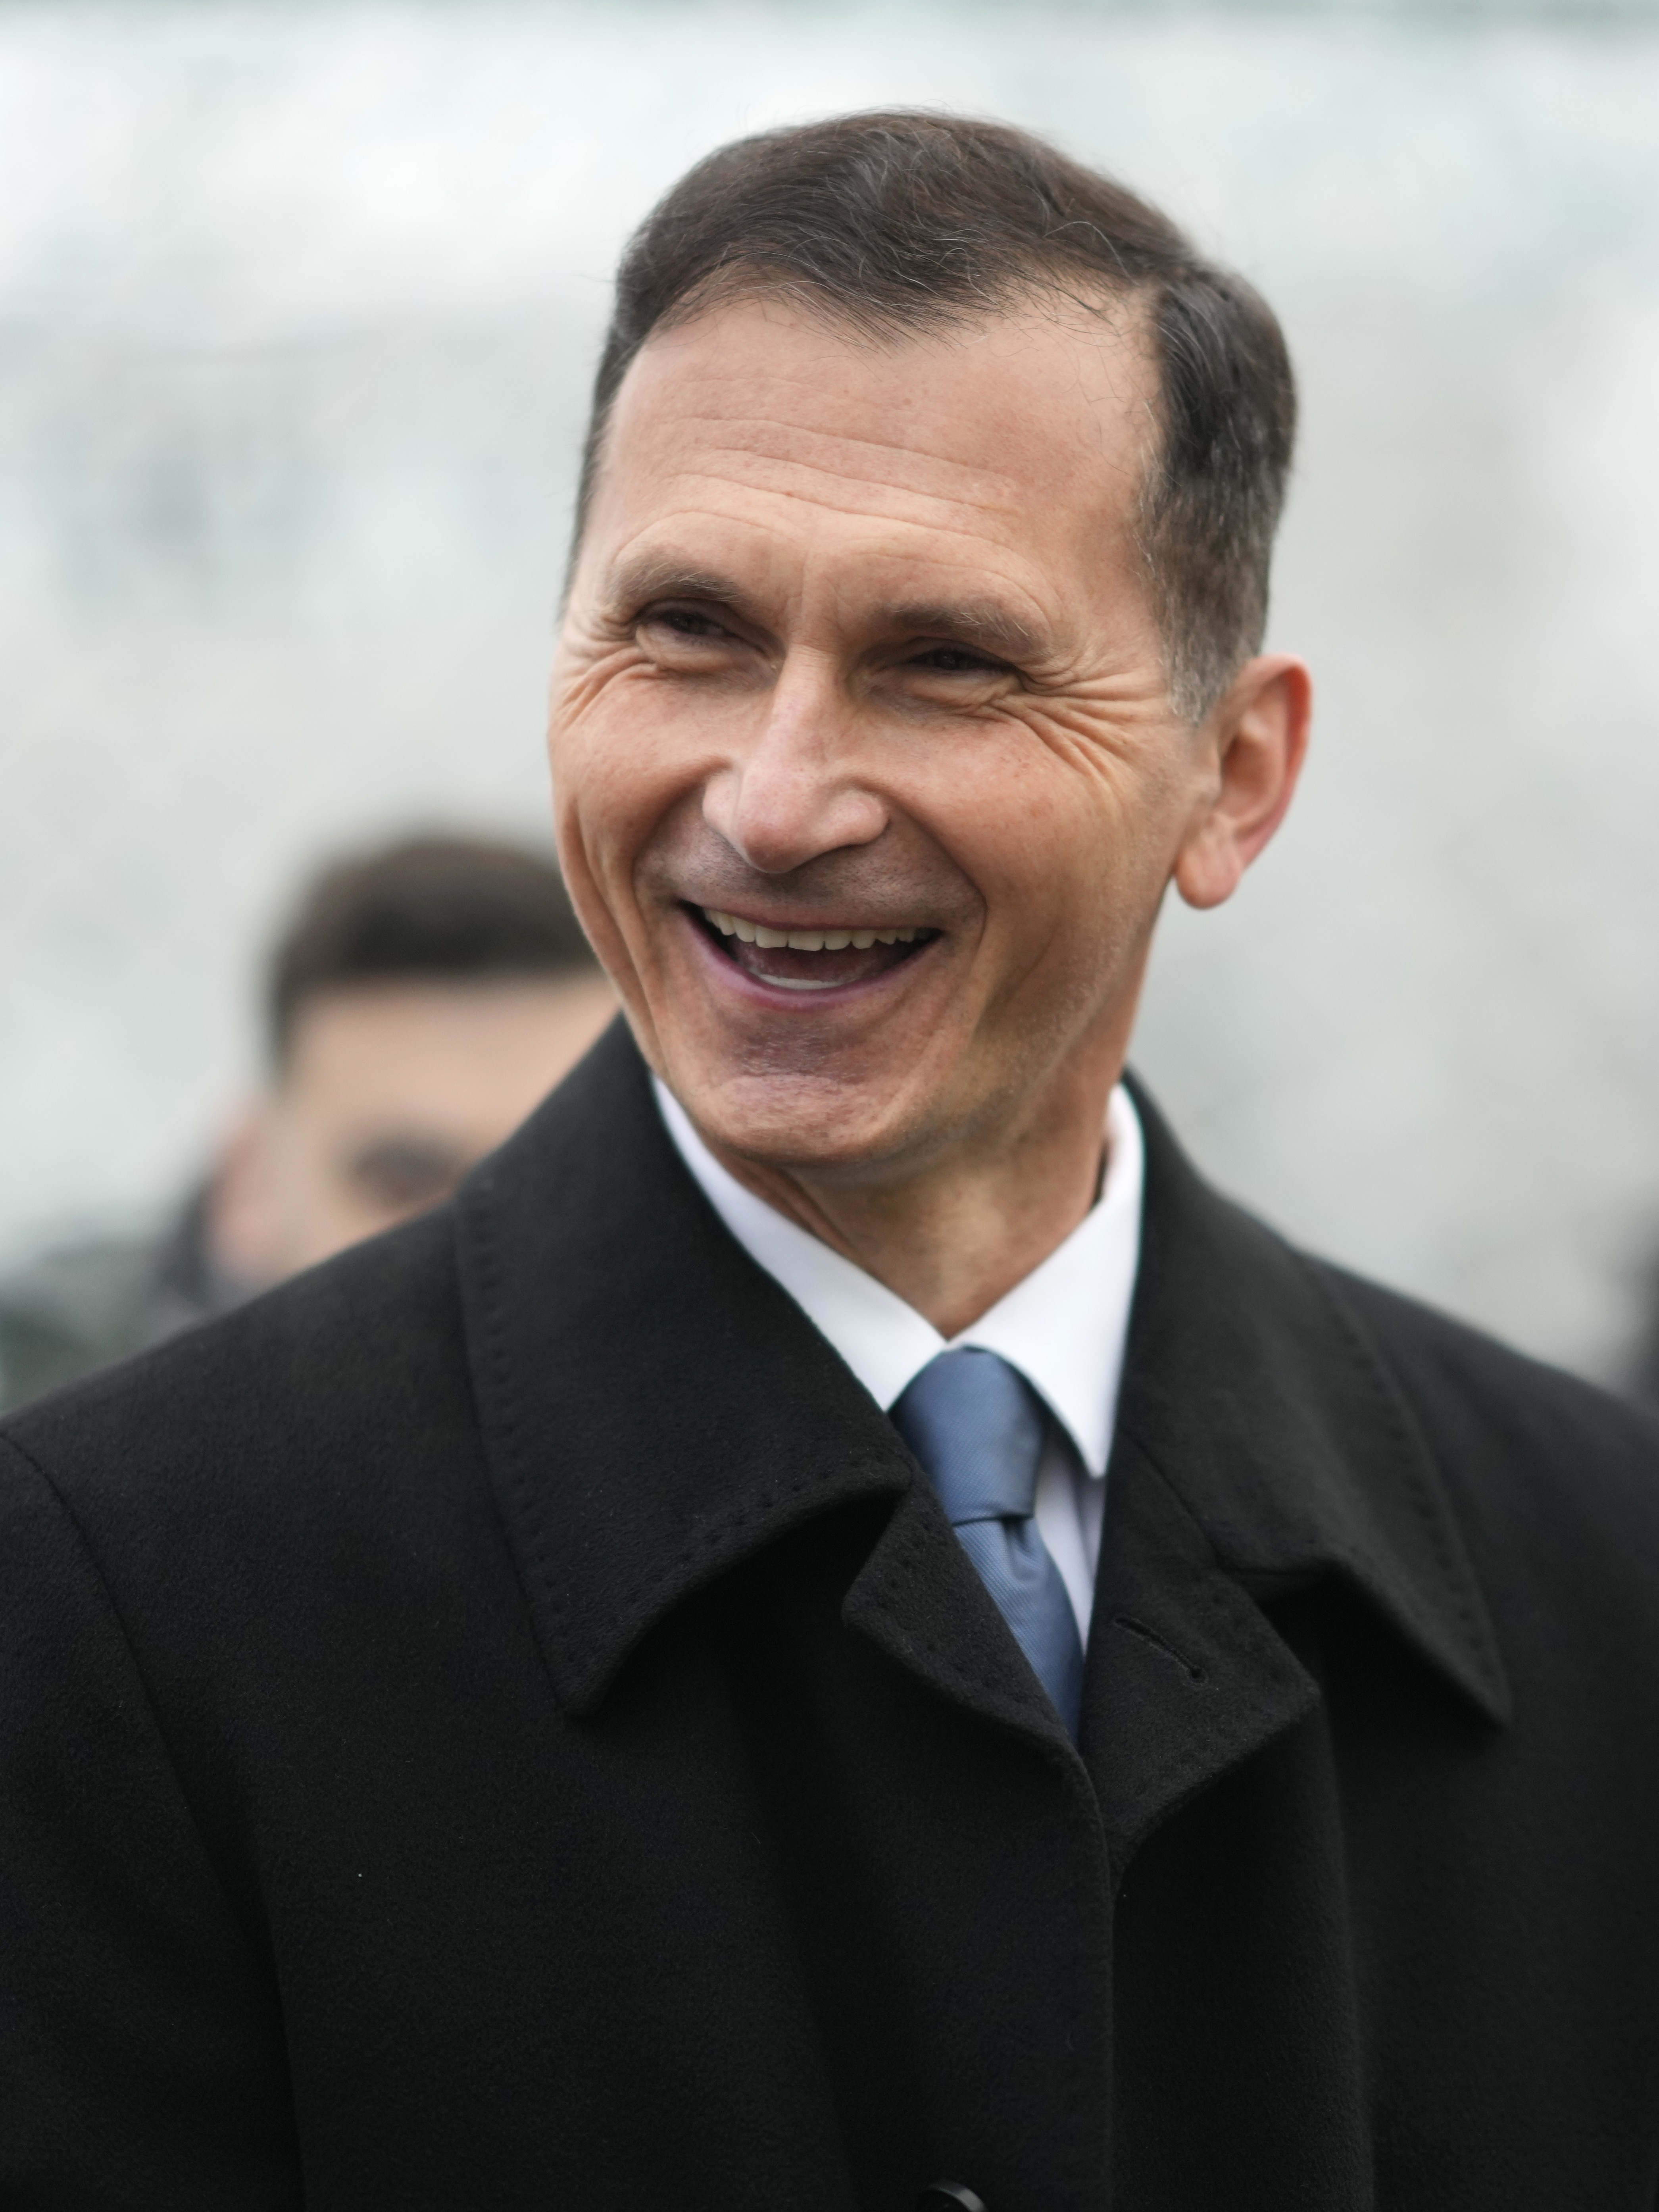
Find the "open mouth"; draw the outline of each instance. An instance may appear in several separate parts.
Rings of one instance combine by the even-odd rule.
[[[774,927],[717,908],[688,908],[723,955],[755,980],[786,990],[802,992],[829,990],[872,980],[913,958],[940,933],[922,926],[880,925],[851,921],[824,926]]]

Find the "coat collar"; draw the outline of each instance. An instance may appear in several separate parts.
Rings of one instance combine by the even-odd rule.
[[[572,1712],[592,1711],[630,1651],[681,1601],[805,1520],[863,1499],[897,1502],[848,1600],[847,1620],[945,1692],[1069,1754],[1066,1742],[896,1431],[799,1310],[729,1237],[672,1149],[632,1041],[620,1022],[519,1133],[471,1176],[457,1204],[458,1249],[470,1357],[490,1470],[556,1692]],[[1201,1183],[1142,1092],[1136,1093],[1147,1140],[1147,1217],[1109,1493],[1109,1522],[1084,1736],[1108,1745],[1107,1809],[1126,1839],[1160,1815],[1186,1785],[1147,1780],[1169,1758],[1165,1721],[1194,1747],[1194,1773],[1214,1772],[1306,1709],[1316,1695],[1256,1602],[1283,1583],[1335,1572],[1367,1594],[1431,1663],[1496,1717],[1506,1694],[1486,1613],[1428,1450],[1387,1372],[1327,1277]]]
[[[572,1711],[592,1711],[632,1648],[684,1597],[804,1521],[838,1505],[908,1487],[912,1467],[896,1433],[804,1315],[730,1237],[678,1157],[651,1097],[647,1069],[620,1020],[524,1127],[468,1178],[457,1201],[458,1249],[469,1354],[491,1474],[556,1692]]]
[[[1121,1449],[1150,1460],[1203,1531],[1218,1562],[1245,1587],[1264,1595],[1334,1571],[1364,1592],[1419,1651],[1495,1722],[1508,1719],[1510,1696],[1489,1614],[1431,1449],[1401,1389],[1343,1291],[1338,1272],[1304,1255],[1206,1186],[1182,1156],[1161,1115],[1135,1084],[1149,1155],[1143,1255],[1118,1424]]]
[[[1510,1695],[1487,1610],[1431,1450],[1399,1389],[1341,1292],[1340,1279],[1209,1189],[1181,1154],[1160,1115],[1136,1085],[1148,1157],[1142,1261],[1127,1356],[1086,1675],[1082,1736],[1116,1869],[1179,1804],[1311,1712],[1320,1691],[1275,1631],[1267,1609],[1275,1595],[1334,1580],[1383,1617],[1447,1684],[1490,1723],[1507,1720]]]

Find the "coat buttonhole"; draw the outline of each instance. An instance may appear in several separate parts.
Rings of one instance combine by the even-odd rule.
[[[1141,1622],[1125,1613],[1115,1615],[1112,1624],[1162,1652],[1178,1665],[1193,1682],[1200,1683],[1207,1680],[1206,1672],[1202,1667],[1189,1661],[1164,1638]]]

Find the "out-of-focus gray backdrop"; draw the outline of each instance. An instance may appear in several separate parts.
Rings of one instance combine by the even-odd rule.
[[[736,132],[832,110],[897,101],[994,112],[1036,127],[1148,191],[1262,285],[1285,317],[1304,386],[1305,439],[1279,570],[1272,641],[1307,653],[1321,684],[1316,751],[1293,821],[1230,909],[1168,915],[1137,1054],[1202,1164],[1304,1240],[1591,1372],[1613,1371],[1634,1324],[1636,1279],[1659,1231],[1659,22],[1650,7],[1212,7],[664,0],[35,4],[0,6],[0,1252],[82,1223],[142,1215],[179,1184],[253,1060],[249,966],[299,867],[357,833],[441,819],[540,829],[546,806],[539,726],[579,427],[617,246],[654,196],[696,155]]]

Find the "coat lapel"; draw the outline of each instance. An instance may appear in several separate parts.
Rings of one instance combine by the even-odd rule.
[[[1115,1869],[1120,1873],[1138,1844],[1177,1807],[1291,1727],[1316,1705],[1318,1688],[1280,1640],[1260,1607],[1222,1565],[1205,1530],[1136,1440],[1121,1435],[1108,1476],[1112,1484],[1087,1665],[1080,1744],[1094,1782]]]
[[[1340,1280],[1209,1190],[1185,1160],[1150,1101],[1136,1088],[1148,1153],[1142,1257],[1120,1403],[1085,1694],[1083,1741],[1118,1866],[1180,1804],[1294,1724],[1318,1702],[1318,1687],[1274,1631],[1267,1609],[1274,1595],[1332,1578],[1383,1615],[1433,1668],[1492,1722],[1507,1717],[1508,1692],[1489,1617],[1434,1462],[1401,1394],[1341,1294]]]
[[[990,1595],[944,1516],[930,1486],[918,1474],[849,1591],[842,1615],[848,1623],[946,1697],[988,1719],[1037,1738],[1052,1756],[1075,1767],[1074,1747],[1062,1722],[1025,1661]]]
[[[894,1427],[793,1301],[732,1240],[684,1168],[660,1121],[637,1049],[620,1022],[520,1132],[470,1177],[457,1204],[458,1250],[466,1332],[487,1459],[556,1693],[572,1713],[592,1712],[634,1646],[685,1598],[807,1520],[874,1498],[896,1505],[848,1597],[848,1623],[945,1695],[999,1722],[1066,1741],[1011,1637]]]

